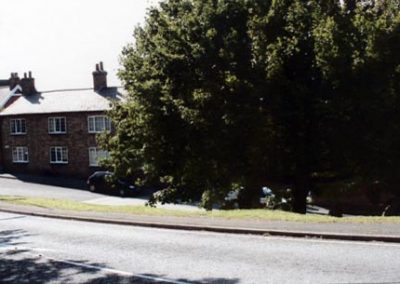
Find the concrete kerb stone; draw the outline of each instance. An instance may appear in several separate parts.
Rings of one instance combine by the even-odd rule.
[[[400,243],[400,236],[374,235],[357,235],[317,232],[300,231],[278,230],[259,229],[234,227],[212,226],[197,225],[177,224],[162,223],[158,222],[136,221],[121,220],[92,217],[86,217],[73,215],[41,213],[19,210],[15,210],[0,208],[0,212],[26,215],[66,220],[71,220],[89,222],[108,224],[147,227],[154,228],[193,231],[203,231],[219,233],[238,234],[245,234],[271,236],[276,236],[300,238],[310,238],[332,240],[354,241],[373,242],[381,242]]]

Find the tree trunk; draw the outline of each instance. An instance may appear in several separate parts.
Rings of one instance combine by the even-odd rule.
[[[245,209],[256,208],[260,207],[260,200],[259,202],[261,186],[260,185],[256,183],[248,184],[245,188],[240,191],[239,194],[238,198],[239,208]]]
[[[304,176],[298,178],[295,184],[295,187],[293,191],[292,209],[294,213],[306,214],[307,204],[307,196],[310,189],[310,182],[308,177]]]

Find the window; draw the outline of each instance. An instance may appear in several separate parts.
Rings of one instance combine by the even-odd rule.
[[[11,134],[16,135],[26,134],[26,124],[25,119],[11,119],[10,122],[10,130]]]
[[[90,147],[89,150],[89,166],[99,166],[99,161],[108,157],[109,157],[109,155],[108,151],[99,149],[95,147]]]
[[[12,150],[12,157],[13,163],[27,163],[29,162],[28,153],[28,149],[27,147],[23,147],[19,146],[17,147],[13,147]]]
[[[48,120],[48,130],[50,134],[61,134],[66,133],[66,118],[64,117],[50,117]]]
[[[68,162],[68,151],[67,147],[51,147],[50,150],[50,163],[57,164],[67,164]]]
[[[111,129],[111,121],[108,117],[104,116],[89,116],[88,119],[88,129],[89,133],[100,133],[106,131],[110,131]]]

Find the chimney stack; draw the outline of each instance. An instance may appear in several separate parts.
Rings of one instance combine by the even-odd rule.
[[[35,84],[34,79],[32,76],[32,72],[30,70],[27,77],[27,73],[24,73],[24,77],[20,80],[20,87],[21,85],[23,95],[29,96],[30,95],[36,94],[37,92],[35,88]]]
[[[11,73],[11,75],[9,81],[9,86],[10,90],[12,90],[20,83],[20,79],[18,75],[18,73]]]
[[[96,91],[100,91],[107,88],[107,73],[104,69],[103,66],[103,62],[98,62],[100,63],[96,64],[95,71],[91,74],[93,74],[93,78],[94,90]]]

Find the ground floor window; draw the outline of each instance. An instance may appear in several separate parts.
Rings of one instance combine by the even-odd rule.
[[[55,147],[51,147],[50,150],[50,163],[57,164],[64,164],[68,163],[68,151],[67,147],[62,147],[59,146]]]
[[[27,163],[29,162],[28,149],[27,147],[19,146],[17,147],[13,147],[12,150],[12,159],[14,163]]]
[[[109,155],[108,151],[99,149],[99,148],[94,147],[90,147],[89,150],[89,165],[92,166],[99,166],[99,161],[108,157],[109,157]]]

